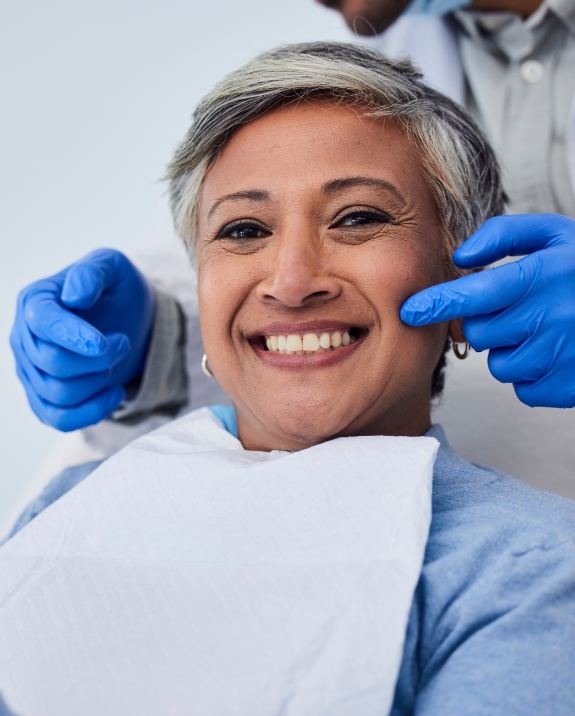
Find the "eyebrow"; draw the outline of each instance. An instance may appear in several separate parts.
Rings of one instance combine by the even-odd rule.
[[[208,213],[208,217],[212,215],[215,210],[223,203],[227,201],[240,201],[244,200],[257,201],[270,201],[270,195],[267,191],[259,190],[245,190],[231,193],[220,198],[213,204]]]
[[[324,185],[322,190],[324,194],[330,195],[351,188],[364,186],[387,190],[393,193],[401,201],[405,204],[405,198],[397,188],[391,183],[385,180],[368,177],[359,177],[351,177],[334,180]]]
[[[337,193],[344,190],[360,186],[367,186],[390,191],[396,195],[398,199],[405,203],[404,197],[394,185],[387,181],[369,177],[362,177],[360,176],[337,179],[327,183],[322,188],[323,193],[328,195]],[[271,197],[268,191],[254,189],[235,192],[225,195],[214,202],[208,213],[209,218],[221,204],[227,201],[252,201],[269,202]]]

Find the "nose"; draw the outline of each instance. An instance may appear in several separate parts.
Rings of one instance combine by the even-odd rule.
[[[316,241],[304,230],[287,232],[280,238],[273,262],[273,267],[268,277],[257,288],[258,297],[265,303],[278,304],[291,308],[307,307],[334,299],[340,295],[342,288],[340,282],[329,273],[328,261],[320,241]]]

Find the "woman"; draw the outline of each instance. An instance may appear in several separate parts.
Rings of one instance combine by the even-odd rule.
[[[235,410],[214,408],[214,413],[244,451],[211,463],[216,437],[202,415],[194,413],[123,450],[6,544],[0,555],[33,557],[39,544],[54,544],[50,557],[84,558],[71,577],[85,569],[94,542],[103,541],[108,558],[137,559],[138,551],[125,543],[136,534],[138,514],[161,496],[163,477],[185,465],[191,443],[217,483],[221,465],[232,467],[249,456],[265,466],[291,465],[303,488],[311,481],[344,472],[359,485],[374,458],[385,462],[392,444],[374,436],[409,436],[399,464],[408,467],[399,481],[386,473],[395,493],[422,467],[414,461],[435,436],[441,444],[433,475],[433,516],[418,584],[411,605],[391,714],[569,714],[575,707],[575,508],[570,502],[533,490],[500,473],[468,464],[451,451],[439,426],[431,427],[431,400],[442,391],[446,346],[466,341],[457,322],[414,329],[400,322],[399,309],[408,295],[456,275],[450,252],[488,218],[503,211],[504,199],[497,166],[488,144],[468,116],[447,99],[422,85],[408,63],[393,63],[362,48],[318,43],[284,48],[260,57],[224,80],[202,103],[169,169],[175,223],[195,259],[206,366],[234,401]],[[278,713],[385,713],[389,706],[375,687],[371,699],[354,691],[348,702],[318,701],[306,709],[297,699],[311,664],[294,666],[292,689]],[[162,562],[165,546],[188,540],[185,516],[194,506],[189,504],[174,518],[167,541],[158,532],[150,544]],[[234,518],[233,510],[201,531],[202,512],[193,513],[197,540],[220,539]],[[31,509],[23,523],[81,478],[68,475],[66,487],[53,485],[49,496]],[[20,595],[25,578],[18,573],[3,593]],[[328,479],[320,501],[338,510]],[[420,519],[397,503],[399,523]],[[250,522],[234,536],[245,540],[260,528]],[[295,452],[285,464],[277,461],[278,450]],[[105,506],[93,504],[90,497],[104,494]],[[129,471],[138,476],[123,490]],[[237,564],[247,564],[239,544]],[[219,508],[207,500],[204,508],[208,513]],[[361,532],[360,517],[349,535]],[[137,511],[122,503],[134,499]],[[284,497],[289,514],[289,488]]]

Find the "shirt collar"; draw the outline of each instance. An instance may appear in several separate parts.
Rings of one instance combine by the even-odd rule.
[[[525,20],[516,12],[491,12],[467,9],[455,11],[454,15],[458,23],[473,40],[492,52],[499,52],[511,61],[520,61],[533,53],[546,37],[555,20],[565,25],[569,31],[575,35],[575,0],[545,0],[538,10]]]
[[[426,432],[425,437],[431,437],[437,439],[440,444],[442,448],[450,448],[449,442],[443,429],[440,424],[435,424]]]

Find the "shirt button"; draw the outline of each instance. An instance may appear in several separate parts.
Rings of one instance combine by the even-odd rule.
[[[536,60],[528,60],[521,65],[520,70],[521,77],[526,83],[535,84],[542,80],[545,72],[542,63]]]

